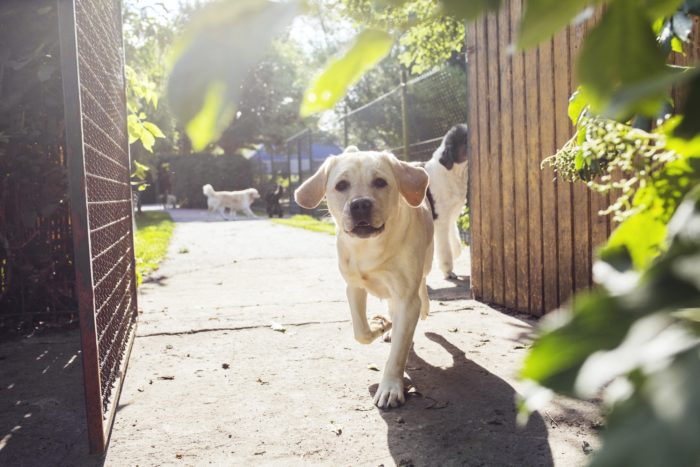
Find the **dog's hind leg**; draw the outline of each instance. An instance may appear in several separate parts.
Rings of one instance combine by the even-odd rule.
[[[354,336],[357,341],[363,344],[369,344],[384,333],[390,330],[392,325],[390,321],[381,316],[375,317],[368,323],[366,312],[367,292],[365,289],[348,286],[346,291],[351,313]]]
[[[452,248],[450,236],[452,233],[450,230],[450,226],[445,221],[438,218],[435,224],[435,246],[437,253],[438,261],[438,265],[445,278],[456,278],[456,276],[453,272],[453,261]]]
[[[450,242],[450,246],[453,260],[457,259],[461,255],[462,249],[461,240],[459,232],[459,229],[456,222],[452,224],[451,231],[449,234]]]

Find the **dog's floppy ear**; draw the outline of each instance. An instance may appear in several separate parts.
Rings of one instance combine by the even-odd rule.
[[[445,136],[441,145],[443,149],[438,162],[443,165],[447,170],[451,170],[455,163],[461,163],[467,160],[468,128],[466,124],[459,124],[452,127]]]
[[[447,170],[451,170],[453,168],[455,159],[454,154],[454,147],[450,144],[446,144],[444,147],[439,159],[439,163],[443,165]]]
[[[424,200],[428,186],[429,180],[428,173],[421,167],[415,166],[399,160],[394,156],[389,154],[394,175],[398,183],[399,192],[410,206],[415,207],[419,206]]]
[[[298,205],[306,209],[312,209],[318,206],[321,202],[325,194],[329,171],[336,158],[335,156],[328,157],[314,175],[308,179],[298,188],[294,191],[294,199]]]

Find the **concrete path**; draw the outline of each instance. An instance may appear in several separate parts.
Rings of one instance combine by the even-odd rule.
[[[364,347],[353,340],[343,283],[335,262],[335,242],[332,236],[277,225],[265,220],[208,223],[203,212],[174,209],[173,216],[178,223],[165,263],[142,287],[139,305],[142,313],[109,450],[104,462],[108,465],[300,465],[359,466],[398,465],[571,466],[585,464],[584,442],[596,446],[592,406],[559,399],[545,414],[533,416],[525,429],[516,429],[514,397],[519,384],[515,378],[529,340],[531,323],[522,317],[505,314],[468,299],[466,283],[453,284],[433,274],[429,280],[432,298],[430,318],[419,323],[407,370],[415,386],[403,408],[381,412],[371,404],[381,373],[370,368],[383,368],[390,346],[379,341]],[[385,313],[385,305],[373,300],[369,313]],[[467,274],[469,265],[465,254],[456,272]]]

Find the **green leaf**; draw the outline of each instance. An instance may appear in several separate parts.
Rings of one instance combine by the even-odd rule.
[[[640,271],[646,269],[654,259],[663,251],[666,237],[666,224],[658,219],[649,209],[633,215],[620,224],[614,231],[600,254],[604,256],[610,249],[625,245],[630,255],[635,268]]]
[[[577,126],[581,117],[588,105],[586,101],[582,92],[578,88],[571,96],[569,100],[568,115],[574,127]]]
[[[683,45],[681,40],[674,36],[674,37],[671,38],[671,47],[672,51],[677,53],[684,54]]]
[[[589,34],[582,47],[577,66],[578,78],[594,113],[601,113],[608,105],[615,94],[626,87],[637,85],[658,79],[665,79],[668,73],[665,56],[658,46],[651,24],[644,11],[639,9],[638,0],[618,0],[610,4],[602,20]],[[627,106],[632,112],[654,117],[661,106],[666,93],[659,91],[634,96]]]
[[[158,126],[151,122],[145,121],[144,123],[143,121],[143,126],[156,138],[165,138],[164,134]]]
[[[604,117],[618,120],[635,113],[639,102],[654,96],[661,96],[663,98],[671,87],[677,85],[684,83],[692,79],[698,75],[700,70],[696,68],[688,68],[672,66],[668,66],[664,72],[635,84],[622,87],[613,92],[607,106],[602,113]]]
[[[653,21],[661,18],[665,18],[673,15],[681,6],[684,2],[684,0],[643,0],[639,2],[638,7],[639,8],[645,11],[649,19]]]
[[[695,467],[700,456],[700,416],[700,350],[697,346],[674,358],[669,365],[663,365],[645,378],[630,398],[614,406],[607,420],[606,429],[602,432],[603,446],[595,453],[590,467],[630,466],[643,467],[667,466],[672,467]]]
[[[279,2],[259,0],[235,0],[209,3],[199,12],[173,49],[173,62],[168,80],[167,93],[173,113],[186,127],[196,141],[195,149],[201,149],[218,137],[232,119],[242,85],[251,68],[261,60],[274,36],[290,24],[298,9],[298,1]],[[218,103],[212,102],[213,95],[223,100]]]
[[[360,33],[352,47],[341,57],[335,58],[328,63],[323,71],[311,84],[305,92],[300,111],[303,117],[332,108],[345,93],[347,89],[355,83],[360,77],[388,54],[394,42],[392,36],[383,31],[369,29]]]
[[[539,42],[548,39],[571,22],[580,13],[587,7],[593,4],[602,2],[604,0],[528,0],[526,5],[524,14],[520,26],[518,45],[519,48],[527,48],[536,46]]]
[[[546,330],[534,343],[525,360],[520,376],[525,379],[531,379],[546,387],[565,394],[573,394],[576,377],[580,368],[589,355],[597,351],[616,347],[622,341],[634,319],[634,315],[622,312],[617,302],[617,298],[611,297],[601,291],[587,294],[578,294],[575,299],[573,312],[558,311],[548,315],[543,325]],[[546,329],[552,322],[556,322],[555,327]]]
[[[211,142],[217,140],[232,120],[235,114],[235,108],[226,97],[227,87],[222,81],[209,86],[203,105],[199,113],[192,118],[186,126],[186,131],[191,141],[193,150],[196,151],[202,151]]]
[[[153,151],[153,147],[155,143],[155,138],[151,132],[147,131],[142,131],[139,139],[140,139],[142,145],[147,151],[152,153]]]

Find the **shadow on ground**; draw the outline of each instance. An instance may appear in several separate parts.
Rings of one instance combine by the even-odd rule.
[[[470,275],[462,275],[455,279],[441,279],[437,280],[433,279],[429,281],[428,288],[428,293],[431,300],[443,301],[472,299]]]
[[[515,391],[508,383],[466,358],[465,353],[439,334],[426,333],[426,337],[439,345],[452,356],[452,366],[448,368],[432,366],[411,350],[407,366],[407,372],[413,385],[406,404],[401,410],[379,411],[387,426],[387,443],[396,465],[406,466],[451,465],[482,466],[506,465],[551,466],[553,462],[545,423],[538,414],[534,414],[525,428],[516,427]],[[376,392],[377,384],[369,388],[372,395]]]
[[[266,220],[268,217],[260,217],[252,218],[248,217],[243,214],[239,214],[234,218],[229,212],[226,219],[217,213],[211,213],[206,210],[198,209],[179,208],[177,209],[169,209],[165,210],[175,222],[181,223],[194,222],[226,222],[257,221]]]
[[[103,464],[102,459],[88,455],[82,367],[80,348],[80,335],[78,329],[64,330],[49,330],[30,337],[7,339],[0,346],[0,465],[15,466],[79,465],[98,466]]]

